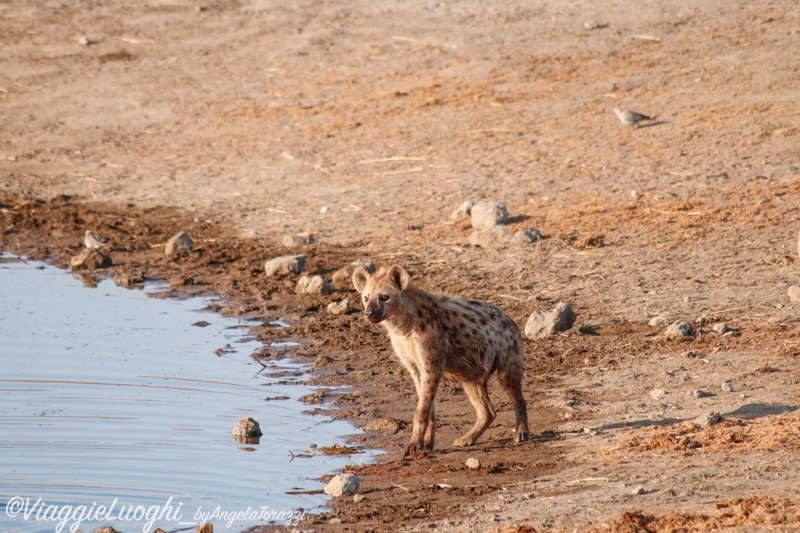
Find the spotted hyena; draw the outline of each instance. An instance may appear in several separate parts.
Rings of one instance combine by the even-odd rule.
[[[487,383],[492,373],[496,371],[501,385],[513,402],[516,418],[515,441],[520,442],[530,438],[527,420],[527,407],[521,388],[523,369],[523,346],[521,334],[515,322],[497,306],[487,303],[427,292],[416,287],[405,270],[398,266],[379,269],[373,276],[361,267],[353,273],[353,284],[363,299],[366,320],[383,324],[388,332],[396,355],[412,376],[418,396],[411,439],[405,450],[405,455],[433,448],[435,427],[434,400],[438,385],[443,378],[460,383],[476,411],[478,421],[469,432],[455,441],[454,446],[471,446],[493,421],[496,415],[487,394]]]

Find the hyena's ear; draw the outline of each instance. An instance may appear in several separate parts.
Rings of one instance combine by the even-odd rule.
[[[370,277],[370,275],[364,268],[360,267],[354,271],[352,279],[355,289],[360,293],[362,292],[366,285]]]
[[[388,276],[390,280],[397,285],[400,290],[405,290],[409,284],[410,276],[406,270],[399,266],[393,265],[390,270]]]

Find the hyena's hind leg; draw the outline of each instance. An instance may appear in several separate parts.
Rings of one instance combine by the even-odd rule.
[[[483,382],[466,382],[462,383],[464,390],[468,397],[476,412],[477,420],[472,429],[466,434],[455,441],[453,446],[467,446],[472,445],[491,424],[495,418],[496,414],[490,402],[487,391],[487,384],[484,380]]]
[[[521,368],[519,370],[515,369],[511,371],[500,369],[497,370],[498,379],[502,387],[509,397],[514,407],[516,420],[516,429],[514,439],[517,442],[523,442],[531,438],[528,425],[527,404],[522,393],[522,386],[521,379],[522,373]]]

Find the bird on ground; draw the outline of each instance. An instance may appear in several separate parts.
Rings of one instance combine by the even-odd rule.
[[[84,239],[84,243],[87,248],[98,249],[108,245],[100,237],[90,230],[88,228],[85,233]]]
[[[615,107],[614,112],[622,123],[629,126],[636,126],[639,122],[649,120],[653,120],[653,118],[631,110]]]

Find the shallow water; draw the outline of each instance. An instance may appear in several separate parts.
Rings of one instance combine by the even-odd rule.
[[[323,495],[293,495],[286,492],[322,489],[319,477],[349,464],[368,460],[369,455],[334,457],[304,453],[313,445],[330,446],[355,431],[351,424],[302,413],[307,407],[296,399],[314,390],[300,383],[305,366],[285,361],[266,369],[250,357],[262,344],[247,337],[249,323],[198,310],[209,304],[209,299],[167,300],[147,296],[160,288],[152,285],[145,290],[125,290],[107,279],[91,289],[58,268],[1,256],[0,265],[0,531],[31,532],[80,530],[91,531],[107,524],[123,532],[194,527],[211,516],[215,531],[238,531],[245,527],[273,521],[281,525],[297,509],[316,510],[326,501]],[[237,421],[249,415],[258,421],[264,434],[259,444],[236,444],[230,433]],[[294,371],[292,377],[273,375],[281,371]],[[192,325],[202,321],[211,323],[206,328]],[[267,400],[286,395],[288,400]]]

